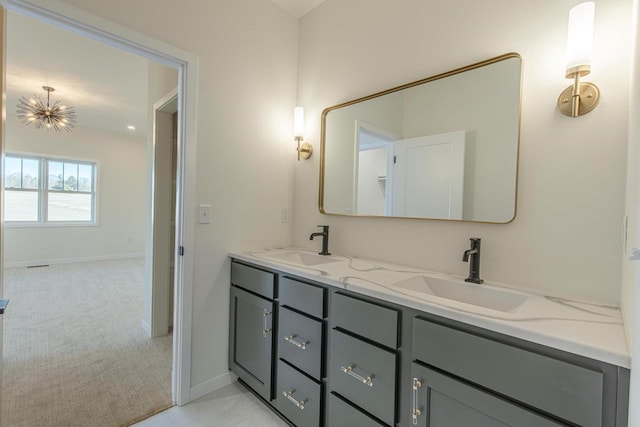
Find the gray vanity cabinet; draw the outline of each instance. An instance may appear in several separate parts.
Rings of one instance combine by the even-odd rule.
[[[347,425],[346,420],[354,418],[365,418],[370,425],[383,425],[394,426],[397,420],[397,398],[396,393],[399,375],[398,368],[398,342],[399,310],[375,303],[340,292],[332,293],[330,316],[331,322],[328,373],[330,388],[333,397],[329,405],[338,405],[334,408],[330,407],[328,414],[328,425]]]
[[[380,427],[385,425],[366,415],[362,412],[335,394],[329,394],[328,403],[329,413],[327,427],[335,427],[342,426],[346,427]]]
[[[275,271],[235,260],[231,264],[230,368],[271,407],[296,427],[456,427],[460,426],[489,427],[509,426],[528,427],[575,426],[588,427],[627,427],[630,370],[475,326]]]
[[[561,424],[481,389],[460,381],[417,363],[412,363],[412,425],[423,427],[443,427],[462,426],[485,427],[515,426],[522,427],[552,427],[567,426],[567,424]]]
[[[626,426],[626,417],[620,410],[626,408],[628,370],[466,325],[422,314],[414,317],[412,343],[413,374],[411,383],[412,399],[411,413],[414,418],[416,408],[423,414],[417,418],[431,420],[428,426],[437,426],[442,413],[471,419],[482,418],[479,414],[483,412],[509,425],[515,425],[508,420],[519,420],[516,424],[520,426],[577,425],[584,427]],[[416,391],[422,400],[423,407],[415,407]],[[474,421],[473,425],[483,425]]]
[[[277,344],[276,407],[287,419],[299,427],[318,427],[323,425],[324,389],[323,373],[324,369],[324,338],[326,306],[326,288],[281,275],[279,282],[279,303]]]
[[[272,400],[273,352],[273,334],[274,324],[273,320],[275,305],[273,300],[275,281],[275,274],[235,262],[232,265],[232,278],[230,316],[230,344],[229,353],[230,368],[248,385],[267,401]]]

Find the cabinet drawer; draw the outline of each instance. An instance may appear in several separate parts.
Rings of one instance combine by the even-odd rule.
[[[308,284],[290,278],[282,277],[279,283],[279,294],[280,304],[288,306],[318,318],[323,318],[325,313],[325,289],[321,287]]]
[[[232,262],[231,267],[231,283],[235,285],[270,299],[274,299],[274,284],[275,274],[252,267],[242,264],[236,262]]]
[[[334,391],[386,423],[394,426],[396,409],[396,376],[397,354],[352,337],[333,329],[331,333],[329,374],[332,391]],[[367,379],[371,380],[366,383]]]
[[[279,357],[285,360],[311,376],[319,380],[321,379],[322,343],[322,322],[313,319],[302,315],[289,309],[282,307],[279,312],[279,322],[278,353]]]
[[[278,361],[278,365],[277,394],[276,405],[281,413],[298,427],[308,427],[313,426],[318,427],[320,424],[321,400],[321,385],[308,378],[291,367],[282,361]]]
[[[598,426],[602,425],[603,387],[603,374],[598,372],[555,359],[424,320],[416,317],[413,323],[413,357],[418,360],[541,410],[585,427]]]
[[[377,342],[391,348],[397,348],[398,344],[398,337],[399,313],[398,311],[347,296],[339,293],[333,295],[331,316],[336,326]]]
[[[341,426],[364,427],[379,427],[385,425],[376,421],[362,412],[333,394],[329,394],[329,400],[328,419],[327,426]]]

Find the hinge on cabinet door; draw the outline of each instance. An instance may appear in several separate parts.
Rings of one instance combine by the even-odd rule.
[[[397,156],[394,155],[393,159],[393,163],[396,164],[397,162]]]
[[[179,256],[183,256],[184,254],[184,246],[179,246]]]

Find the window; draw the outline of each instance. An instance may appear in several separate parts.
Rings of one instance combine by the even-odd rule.
[[[96,174],[96,164],[91,162],[58,159],[7,154],[5,158],[4,178],[5,198],[4,214],[6,223],[46,224],[65,223],[88,223],[92,224],[96,222],[95,208],[96,202],[95,180]]]

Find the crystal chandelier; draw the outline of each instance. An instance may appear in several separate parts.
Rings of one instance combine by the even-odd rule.
[[[50,102],[50,95],[55,89],[48,86],[41,86],[47,93],[46,106],[37,94],[32,98],[21,97],[17,105],[18,118],[23,124],[28,125],[32,124],[39,129],[44,127],[48,130],[53,129],[59,132],[62,130],[70,131],[76,126],[76,114],[73,107],[66,107],[62,105],[60,100],[56,101],[51,107]]]

